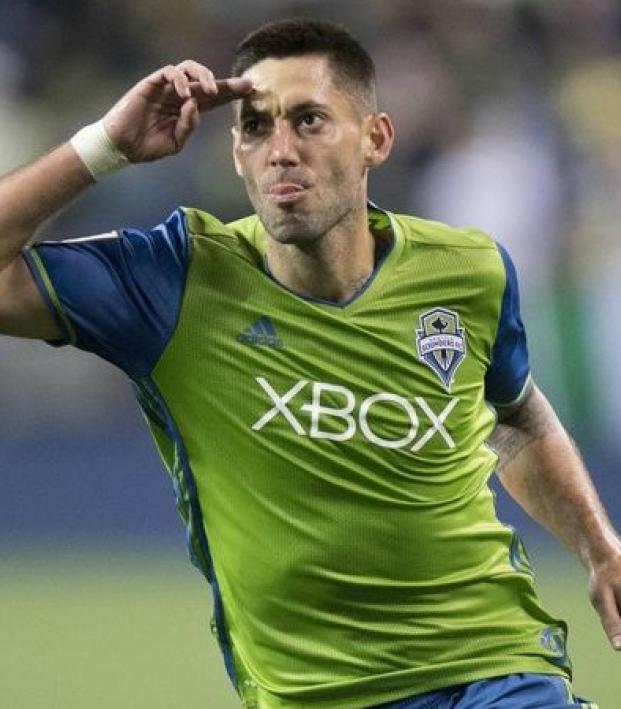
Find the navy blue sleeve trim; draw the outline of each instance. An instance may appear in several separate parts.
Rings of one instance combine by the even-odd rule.
[[[516,270],[508,253],[501,245],[497,244],[506,271],[506,279],[495,342],[493,347],[491,363],[486,374],[485,381],[486,399],[496,406],[511,406],[520,402],[527,394],[531,386],[529,361],[525,329],[521,319],[519,291]]]
[[[118,233],[60,242],[42,242],[34,248],[58,301],[61,316],[66,318],[75,335],[75,345],[81,349],[94,353],[117,366],[135,380],[151,373],[176,327],[186,282],[189,259],[189,239],[184,213],[178,209],[162,224],[149,231],[123,229]]]

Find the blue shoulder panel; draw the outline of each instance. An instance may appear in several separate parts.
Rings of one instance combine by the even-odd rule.
[[[189,258],[189,241],[184,213],[178,209],[163,223],[149,231],[124,229],[112,234],[59,242],[42,242],[23,254],[46,301],[53,306],[64,326],[68,341],[113,363],[135,379],[150,374],[171,337],[177,322],[186,281]]]
[[[496,406],[507,406],[518,402],[527,391],[530,371],[526,335],[520,314],[520,302],[516,270],[508,253],[499,243],[498,248],[505,266],[506,280],[496,337],[492,353],[492,360],[485,377],[486,399]]]

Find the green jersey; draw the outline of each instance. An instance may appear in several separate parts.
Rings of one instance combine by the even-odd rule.
[[[247,707],[365,707],[478,679],[519,672],[569,675],[564,624],[548,615],[537,601],[527,557],[515,532],[498,521],[488,483],[498,458],[485,442],[496,424],[494,407],[512,405],[529,392],[530,379],[514,269],[505,251],[485,233],[384,212],[370,205],[368,222],[373,233],[384,232],[390,244],[366,284],[348,302],[339,304],[293,293],[270,276],[264,257],[267,236],[256,215],[227,225],[203,212],[183,208],[149,233],[128,229],[91,239],[39,244],[25,258],[70,341],[113,362],[129,375],[174,486],[179,510],[186,524],[192,558],[210,580],[214,594],[214,627],[229,674]]]

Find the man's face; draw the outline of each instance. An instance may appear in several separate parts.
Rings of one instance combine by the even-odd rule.
[[[244,180],[248,194],[256,212],[270,235],[281,243],[309,243],[321,237],[354,209],[364,205],[366,198],[366,179],[365,148],[368,144],[368,120],[355,105],[351,93],[336,88],[328,59],[317,55],[280,59],[266,59],[252,66],[244,75],[252,79],[255,89],[248,98],[242,100],[233,132],[235,162],[238,173]]]

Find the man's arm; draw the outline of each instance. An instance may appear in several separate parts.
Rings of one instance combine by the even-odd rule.
[[[52,340],[61,338],[59,326],[40,294],[25,262],[20,256],[21,251],[31,239],[40,225],[94,183],[93,177],[70,145],[65,144],[37,161],[5,177],[0,183],[0,333],[10,335]]]
[[[25,167],[19,169],[0,180],[0,334],[56,340],[61,336],[58,325],[43,300],[20,253],[41,225],[94,183],[97,174],[89,169],[72,144],[67,143]],[[134,163],[156,160],[180,151],[198,125],[200,113],[248,94],[252,87],[248,79],[228,79],[216,81],[208,69],[192,61],[185,61],[178,65],[160,69],[136,84],[103,118],[102,125],[112,148]]]
[[[591,600],[600,617],[603,626],[614,648],[621,651],[621,541],[610,522],[577,450],[545,397],[535,386],[532,392],[518,408],[504,415],[494,431],[489,443],[500,455],[499,476],[505,488],[524,509],[577,555],[589,574],[589,589]]]

